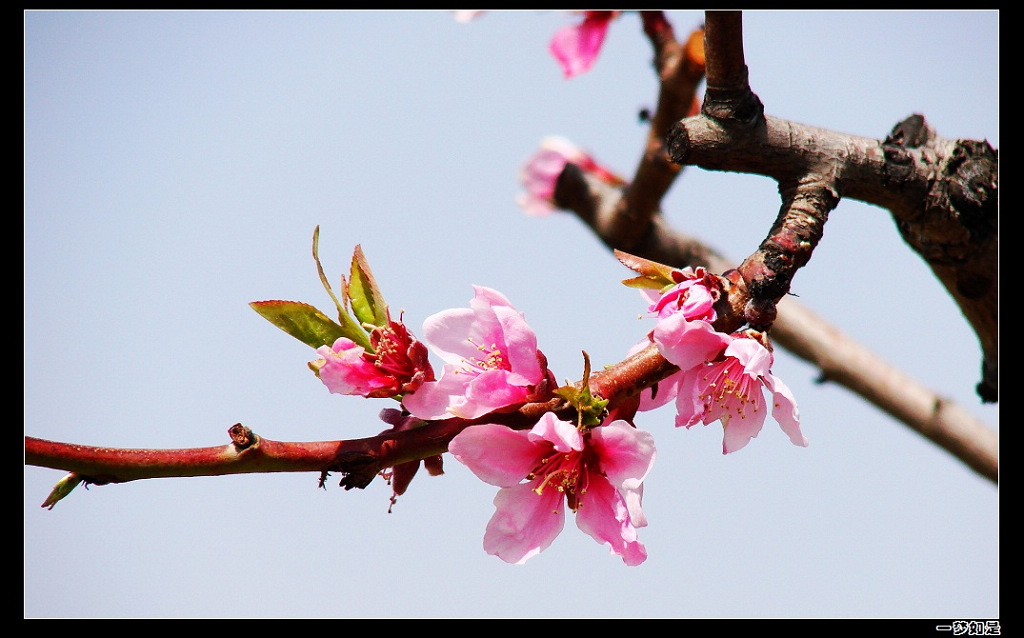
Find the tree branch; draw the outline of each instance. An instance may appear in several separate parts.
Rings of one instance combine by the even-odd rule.
[[[209,476],[248,473],[299,472],[340,472],[343,476],[341,483],[346,489],[363,488],[378,474],[387,468],[439,455],[447,451],[448,442],[465,428],[482,423],[502,424],[514,429],[529,429],[548,411],[565,420],[575,420],[575,412],[565,399],[557,398],[544,402],[527,403],[509,411],[489,414],[474,420],[454,418],[425,422],[424,426],[411,429],[391,429],[369,438],[315,442],[281,442],[262,437],[238,423],[227,430],[233,442],[223,446],[182,449],[135,449],[96,447],[25,437],[25,464],[69,471],[88,484],[108,484],[155,478]],[[609,407],[613,409],[676,370],[652,345],[619,363],[595,373],[590,377],[589,386],[593,394],[609,399]],[[44,506],[51,506],[67,492],[55,499],[49,497]]]
[[[753,325],[772,324],[774,342],[819,367],[822,379],[841,384],[936,443],[991,480],[998,481],[997,434],[958,407],[914,381],[785,295],[797,269],[807,263],[822,233],[824,222],[843,196],[890,209],[906,241],[923,256],[963,310],[981,341],[984,355],[983,378],[977,389],[984,400],[995,401],[998,365],[997,249],[998,245],[996,154],[987,143],[943,140],[915,116],[899,124],[885,141],[840,134],[764,115],[760,100],[751,92],[743,53],[741,12],[708,12],[704,23],[707,86],[702,114],[674,123],[666,141],[673,162],[694,165],[707,169],[761,174],[779,181],[782,206],[769,234],[757,251],[737,267],[699,240],[672,230],[658,213],[651,215],[647,224],[622,234],[623,223],[617,217],[627,192],[636,187],[615,187],[592,178],[572,164],[567,165],[557,182],[553,199],[559,207],[573,211],[607,246],[678,267],[703,265],[731,282],[719,329],[734,329],[749,321]]]
[[[840,384],[942,447],[991,481],[998,481],[998,439],[996,433],[955,404],[922,385],[840,331],[791,297],[779,301],[777,317],[771,329],[772,341],[819,368],[822,380]],[[734,265],[700,240],[672,230],[659,216],[655,216],[646,235],[634,245],[638,256],[679,267],[703,265],[712,272],[723,273],[735,284]],[[612,250],[618,247],[601,211],[609,211],[620,190],[582,173],[575,165],[569,164],[560,176],[556,187],[555,196],[560,205],[573,212]],[[746,304],[741,295],[729,300],[730,315],[722,315],[715,327],[727,331],[743,325]]]
[[[773,306],[788,290],[793,276],[809,259],[831,210],[846,196],[889,209],[904,239],[928,264],[961,309],[979,339],[983,354],[978,392],[984,402],[998,401],[998,154],[987,142],[943,139],[917,114],[897,124],[884,141],[845,135],[766,116],[760,101],[750,89],[743,54],[740,12],[707,12],[705,34],[707,88],[701,116],[681,119],[669,132],[667,142],[673,162],[696,165],[706,169],[760,174],[776,179],[784,203],[767,239],[738,268],[753,306],[747,308],[747,319],[756,326],[762,312],[770,319]]]
[[[609,221],[624,250],[630,253],[634,243],[640,239],[658,211],[663,197],[682,169],[680,165],[671,161],[665,142],[667,133],[676,122],[694,111],[697,91],[704,75],[703,31],[698,29],[683,43],[677,42],[672,28],[661,11],[640,11],[645,34],[654,48],[655,64],[659,79],[659,94],[655,111],[651,116],[646,145],[630,186],[617,201]]]

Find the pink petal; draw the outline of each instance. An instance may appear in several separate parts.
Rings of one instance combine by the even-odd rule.
[[[626,422],[620,420],[593,429],[590,434],[590,444],[599,457],[600,468],[609,481],[622,495],[626,503],[632,524],[638,528],[647,524],[641,507],[642,483],[653,466],[656,454],[653,435],[648,432],[633,427]]]
[[[441,378],[436,381],[425,383],[413,393],[405,395],[402,399],[403,406],[413,415],[421,419],[428,420],[448,419],[456,416],[456,412],[465,402],[465,388],[469,379],[468,375],[454,374],[452,366],[446,365],[442,372]]]
[[[707,405],[700,395],[701,390],[698,383],[706,366],[702,365],[682,372],[678,385],[678,393],[676,401],[677,415],[675,421],[675,427],[691,427],[704,419]]]
[[[536,493],[531,482],[515,486],[502,488],[494,498],[496,509],[486,528],[483,545],[486,552],[510,563],[521,564],[550,546],[564,526],[564,495],[556,490],[544,490],[543,494]]]
[[[796,445],[806,447],[809,443],[806,437],[802,434],[799,423],[799,412],[792,392],[779,378],[770,374],[765,377],[766,385],[773,394],[773,404],[772,415],[779,424],[781,428],[789,437],[792,443]]]
[[[550,215],[556,210],[555,206],[547,199],[538,197],[528,194],[518,195],[516,201],[517,205],[528,215],[536,217],[542,217]]]
[[[679,311],[689,320],[699,319],[711,322],[715,321],[716,315],[713,309],[715,298],[712,292],[702,283],[696,279],[688,279],[676,285],[660,296],[650,307],[650,311],[662,318]]]
[[[510,383],[510,374],[504,370],[490,370],[473,377],[464,387],[464,396],[452,397],[450,408],[455,415],[467,419],[474,419],[507,406],[525,402],[529,390],[524,386]],[[470,375],[464,373],[453,375],[459,377],[469,377]]]
[[[341,337],[330,347],[322,346],[316,351],[324,360],[318,371],[319,377],[331,393],[364,396],[374,391],[394,384],[393,378],[384,375],[371,363],[363,359],[364,348],[345,337]]]
[[[473,328],[476,321],[476,314],[473,310],[466,308],[459,308],[446,310],[432,315],[425,320],[423,328],[424,334],[424,339],[430,346],[446,363],[460,365],[465,359],[473,357],[479,354],[475,345],[466,339]]]
[[[771,352],[756,340],[748,338],[733,338],[724,353],[728,357],[735,357],[743,366],[745,375],[754,378],[763,377],[769,374],[773,359]]]
[[[745,412],[738,416],[729,412],[722,413],[720,417],[724,427],[723,454],[733,453],[746,446],[752,438],[756,437],[762,429],[766,416],[766,405],[762,391],[758,389],[748,394],[748,399],[754,403],[752,410],[748,408]],[[705,420],[706,424],[712,422],[720,416],[709,414]]]
[[[505,352],[508,357],[508,364],[513,375],[510,379],[511,383],[522,385],[534,385],[543,380],[544,374],[537,355],[538,351],[536,334],[525,321],[523,315],[510,306],[494,306],[493,311],[501,329],[500,337],[506,347]]]
[[[549,47],[550,51],[562,66],[564,75],[567,79],[591,69],[599,53],[608,29],[612,15],[610,12],[596,12],[587,16],[581,24],[562,28],[554,36]]]
[[[599,542],[607,545],[612,553],[620,556],[625,564],[631,566],[639,565],[646,560],[647,554],[645,548],[637,539],[636,529],[630,524],[628,509],[622,497],[609,482],[598,474],[592,474],[585,497],[576,513],[576,523],[578,528]]]
[[[571,423],[559,419],[553,414],[547,411],[529,432],[529,440],[536,442],[544,441],[551,444],[555,450],[565,453],[572,450],[581,451],[584,444],[582,436],[577,428]]]
[[[683,313],[676,313],[667,317],[659,319],[653,333],[654,341],[661,355],[684,371],[714,358],[732,339],[729,335],[715,331],[709,323],[701,320],[688,321]]]
[[[501,487],[512,487],[522,482],[541,460],[541,456],[546,450],[529,440],[527,432],[513,430],[505,426],[492,424],[484,424],[467,427],[450,441],[448,450],[459,461],[464,464],[478,477],[489,484]]]
[[[475,19],[484,13],[484,10],[452,10],[453,18],[458,22],[467,23]]]
[[[670,375],[653,386],[644,389],[641,394],[638,411],[649,411],[660,407],[677,398],[680,388],[680,384],[683,378],[683,372],[679,371]]]

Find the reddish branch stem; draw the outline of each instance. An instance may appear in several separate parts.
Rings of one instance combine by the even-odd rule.
[[[562,399],[526,404],[513,411],[492,414],[473,420],[456,418],[427,422],[423,427],[407,430],[390,430],[369,438],[316,442],[280,442],[260,437],[238,423],[228,430],[233,442],[225,446],[171,450],[125,449],[86,446],[25,437],[25,464],[75,472],[94,484],[116,483],[151,478],[206,476],[245,473],[328,471],[358,474],[361,479],[353,482],[355,486],[362,486],[383,469],[445,453],[450,440],[465,428],[479,423],[497,423],[516,429],[531,428],[545,412],[554,412],[563,418],[573,419],[572,408]],[[620,363],[594,374],[590,381],[591,392],[608,399],[613,406],[662,379],[676,369],[651,346]]]

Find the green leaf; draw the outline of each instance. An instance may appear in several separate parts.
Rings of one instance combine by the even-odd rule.
[[[347,316],[348,314],[344,306],[338,299],[332,289],[326,276],[318,255],[319,228],[318,224],[314,230],[312,246],[312,254],[317,267],[318,274],[323,286],[337,307],[339,312],[339,319],[344,322],[344,316]]]
[[[352,260],[350,280],[347,282],[346,293],[348,301],[357,320],[364,324],[370,324],[378,326],[385,326],[388,321],[388,309],[360,245],[356,245]]]
[[[363,332],[359,322],[355,321],[348,312],[345,305],[339,300],[333,291],[326,276],[318,255],[319,227],[316,225],[313,236],[312,251],[319,277],[325,289],[337,307],[339,319],[342,329],[346,331],[344,336],[347,336],[356,343],[363,346],[369,353],[374,351],[367,336]],[[347,301],[348,295],[347,284],[342,276],[343,296]]]
[[[250,302],[250,306],[263,317],[282,330],[315,349],[325,345],[331,346],[339,337],[347,337],[370,352],[371,349],[367,333],[346,314],[342,316],[348,320],[344,326],[336,323],[316,308],[308,304],[301,302],[278,300]]]

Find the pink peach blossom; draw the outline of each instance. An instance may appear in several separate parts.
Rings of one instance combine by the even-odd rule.
[[[643,482],[655,460],[653,436],[619,419],[584,432],[547,412],[530,431],[514,430],[501,425],[487,424],[468,427],[449,443],[449,452],[484,481],[501,488],[494,500],[496,511],[487,526],[484,538],[484,550],[510,563],[522,564],[548,547],[563,528],[566,504],[575,513],[577,526],[600,543],[605,544],[628,565],[638,565],[646,559],[646,550],[637,537],[637,528],[647,524],[642,508]]]
[[[723,453],[735,452],[743,447],[761,431],[767,413],[764,389],[768,390],[772,397],[772,415],[795,446],[808,446],[808,441],[800,429],[799,414],[794,397],[788,387],[770,371],[773,360],[773,354],[757,340],[742,332],[733,336],[721,356],[712,361],[696,365],[682,371],[677,381],[677,410],[676,425],[689,427],[699,422],[706,424],[721,420],[724,430]]]
[[[717,317],[713,307],[719,296],[719,289],[712,285],[705,269],[699,266],[696,270],[688,267],[681,270],[675,270],[672,274],[679,283],[661,292],[648,309],[660,319],[681,311],[688,321],[697,320],[713,323]]]
[[[447,310],[429,317],[424,324],[424,339],[445,362],[440,378],[423,384],[417,391],[403,398],[404,405],[413,415],[426,420],[443,419],[455,416],[472,419],[497,410],[529,401],[553,383],[553,375],[547,370],[546,359],[538,349],[536,336],[523,317],[500,292],[481,286],[474,286],[475,294],[468,308]]]
[[[316,350],[321,358],[309,364],[331,393],[370,397],[391,397],[416,390],[425,382],[434,380],[434,374],[429,362],[426,346],[412,337],[407,328],[400,322],[389,320],[387,325],[374,328],[370,335],[370,342],[375,352],[369,352],[346,337],[338,338],[331,347],[323,346]]]
[[[649,308],[650,312],[657,316],[657,323],[650,337],[667,360],[684,370],[714,358],[729,342],[729,336],[714,329],[712,324],[717,317],[713,306],[720,293],[702,267],[695,270],[673,271],[673,278],[680,282],[661,293],[659,297]]]
[[[714,329],[712,324],[718,318],[713,306],[719,297],[719,290],[704,268],[674,270],[671,277],[678,283],[657,293],[649,290],[644,291],[650,301],[649,312],[657,318],[657,324],[650,337],[664,358],[684,370],[693,367],[716,357],[729,344],[729,336]],[[658,383],[656,388],[648,388],[641,393],[639,411],[652,410],[673,400],[677,395],[683,372],[677,372]],[[633,351],[641,349],[645,343],[635,347]]]

